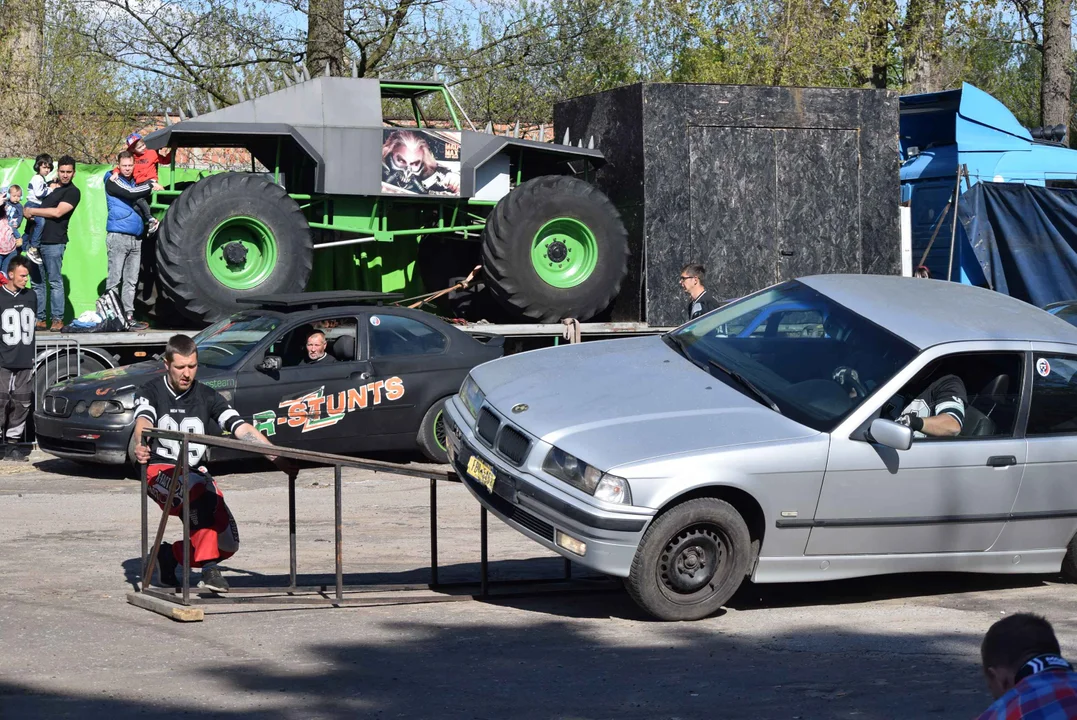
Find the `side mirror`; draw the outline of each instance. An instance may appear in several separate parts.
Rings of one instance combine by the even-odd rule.
[[[909,427],[893,421],[881,418],[875,418],[869,428],[867,439],[872,442],[898,450],[908,450],[911,446],[913,438],[913,431]]]
[[[280,370],[282,366],[282,360],[279,356],[267,355],[263,360],[261,364],[257,365],[259,370],[265,372],[272,372]]]

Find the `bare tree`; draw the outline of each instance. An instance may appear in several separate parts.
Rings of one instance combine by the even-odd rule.
[[[938,91],[944,89],[942,77],[941,62],[946,15],[946,0],[909,0],[902,32],[903,66],[905,84],[911,92],[918,93]]]

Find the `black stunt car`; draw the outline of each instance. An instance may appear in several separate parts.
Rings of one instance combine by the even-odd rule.
[[[503,340],[493,336],[472,336],[422,311],[372,304],[392,296],[355,292],[329,292],[251,299],[258,307],[217,322],[194,337],[199,349],[198,379],[221,392],[247,420],[277,444],[336,453],[355,453],[374,450],[420,449],[432,461],[446,462],[442,407],[474,366],[503,355]],[[50,387],[34,419],[39,448],[54,455],[75,460],[119,464],[133,460],[134,395],[138,387],[164,372],[163,361],[153,360],[81,376]],[[328,359],[308,365],[306,341],[315,329],[326,334]],[[211,448],[213,459],[228,458],[230,452]]]

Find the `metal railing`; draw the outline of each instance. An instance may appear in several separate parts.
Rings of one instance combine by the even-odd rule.
[[[415,468],[399,464],[279,446],[270,446],[220,437],[154,429],[145,430],[145,437],[179,441],[179,477],[173,480],[162,513],[153,545],[149,545],[149,503],[147,465],[141,465],[141,569],[139,593],[175,603],[176,589],[151,588],[157,549],[161,544],[176,491],[182,492],[183,570],[179,590],[182,605],[222,602],[240,602],[278,604],[299,603],[360,604],[362,600],[344,598],[345,592],[362,592],[437,590],[479,585],[479,597],[487,597],[491,584],[488,566],[487,509],[480,505],[480,578],[478,582],[440,583],[438,578],[437,485],[441,482],[461,482],[453,471]],[[288,475],[289,539],[289,585],[273,587],[236,587],[237,592],[269,594],[261,597],[230,595],[226,597],[192,598],[190,582],[190,510],[186,495],[190,486],[189,447],[192,443],[262,455],[271,455],[302,461],[331,465],[334,469],[334,501],[335,583],[330,596],[330,585],[299,586],[297,580],[295,474]],[[343,580],[342,467],[348,467],[429,480],[430,516],[430,548],[429,583],[421,585],[385,584],[345,586]],[[564,583],[572,579],[571,562],[565,557],[563,578],[500,580],[499,585],[534,585]],[[444,595],[437,598],[444,601],[462,599],[457,596]],[[399,602],[417,602],[412,597]]]

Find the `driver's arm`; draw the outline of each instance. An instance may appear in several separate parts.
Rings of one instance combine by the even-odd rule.
[[[961,430],[962,426],[954,416],[948,413],[932,416],[923,419],[923,427],[922,432],[926,435],[932,437],[946,437],[958,435]]]

